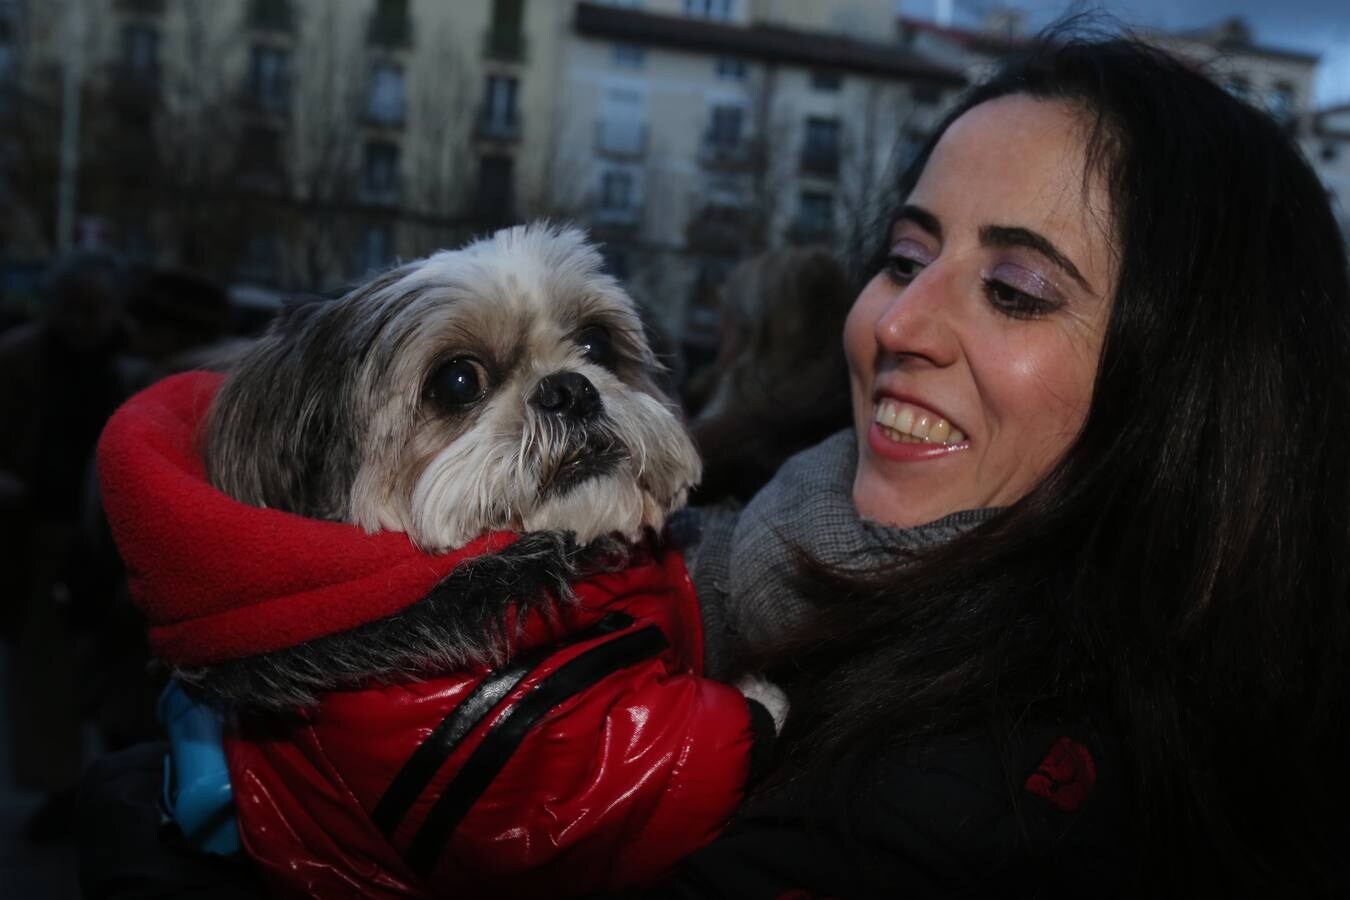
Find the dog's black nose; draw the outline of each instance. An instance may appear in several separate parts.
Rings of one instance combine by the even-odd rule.
[[[532,398],[532,403],[544,411],[579,420],[588,419],[600,411],[602,405],[598,391],[584,375],[574,372],[561,372],[548,375],[541,379]]]

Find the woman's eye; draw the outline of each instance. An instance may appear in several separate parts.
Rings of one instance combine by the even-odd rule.
[[[603,326],[592,325],[584,328],[577,335],[577,343],[586,359],[595,364],[611,370],[615,367],[616,357],[612,336],[609,330]]]
[[[1052,300],[1048,300],[1025,292],[997,279],[987,278],[983,282],[991,303],[999,312],[1014,318],[1030,319],[1039,317],[1053,311],[1059,304]]]
[[[1010,317],[1026,319],[1035,318],[1051,313],[1063,305],[1063,298],[1053,283],[1032,268],[1013,262],[1004,261],[997,264],[983,277],[983,284],[990,303],[999,312]]]
[[[908,284],[924,269],[925,263],[908,256],[892,254],[887,258],[886,269],[889,276],[898,284]]]
[[[919,242],[909,238],[898,240],[891,250],[886,261],[885,268],[888,275],[896,284],[906,285],[916,277],[932,261],[930,252]]]
[[[426,391],[428,397],[446,410],[455,411],[479,401],[484,396],[487,383],[486,371],[478,361],[468,357],[457,357],[435,369],[428,381]]]

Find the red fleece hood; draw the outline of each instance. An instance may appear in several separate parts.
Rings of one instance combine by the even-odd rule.
[[[149,620],[151,645],[157,657],[174,666],[196,666],[276,651],[390,616],[422,598],[463,560],[510,545],[516,534],[490,533],[454,551],[435,556],[418,550],[404,534],[386,532],[371,535],[353,525],[315,520],[280,511],[253,507],[233,500],[206,482],[198,433],[223,377],[215,373],[193,372],[165,379],[131,398],[112,416],[98,444],[98,469],[105,509],[116,543],[127,566],[132,597]]]

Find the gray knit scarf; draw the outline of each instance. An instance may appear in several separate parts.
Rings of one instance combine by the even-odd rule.
[[[707,671],[715,677],[724,676],[736,657],[780,638],[807,619],[813,605],[793,589],[794,548],[800,548],[826,564],[865,572],[907,553],[947,540],[994,515],[995,509],[978,509],[954,513],[927,525],[899,529],[861,518],[853,507],[852,490],[857,458],[857,442],[850,428],[789,459],[770,482],[741,510],[722,506],[694,511],[701,537],[688,554],[689,567],[702,604],[706,638]]]

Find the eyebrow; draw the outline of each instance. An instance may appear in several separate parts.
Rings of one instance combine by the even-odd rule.
[[[1085,290],[1092,294],[1097,293],[1074,263],[1051,242],[1041,234],[1022,227],[988,225],[980,227],[979,236],[982,245],[996,247],[1022,247],[1039,253],[1061,269]],[[895,218],[895,226],[906,221],[911,222],[940,240],[943,232],[940,220],[930,211],[917,205],[905,204]]]
[[[938,218],[932,213],[922,207],[906,203],[901,209],[892,226],[892,230],[903,221],[910,221],[939,240],[942,238],[942,227]]]
[[[1055,247],[1053,243],[1039,233],[1020,227],[987,225],[980,228],[979,235],[982,244],[995,247],[1023,247],[1036,252],[1045,257],[1061,269],[1089,293],[1097,293],[1070,259]]]

